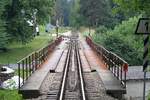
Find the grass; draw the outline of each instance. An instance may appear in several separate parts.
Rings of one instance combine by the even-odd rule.
[[[23,100],[21,95],[19,95],[17,90],[0,90],[0,100]]]
[[[58,33],[62,33],[66,32],[70,30],[70,27],[59,27],[58,32]],[[40,25],[39,28],[40,28],[40,32],[45,32],[45,26],[44,25]],[[56,34],[56,30],[54,29],[53,29],[48,33],[52,34]]]
[[[60,27],[59,29],[59,33],[63,33],[69,31],[71,29],[68,27]]]
[[[85,27],[81,27],[80,29],[80,33],[81,32],[83,36],[88,36],[89,34],[89,28]],[[95,31],[92,27],[90,31],[91,32],[90,35],[92,35],[96,32]]]
[[[150,100],[150,92],[149,90],[148,99],[149,100]]]
[[[52,39],[48,34],[40,34],[42,35],[38,36],[33,40],[29,43],[25,45],[23,45],[20,43],[14,42],[9,44],[8,47],[8,52],[0,52],[0,63],[3,64],[11,63],[15,63],[21,59],[34,51],[35,51],[43,47],[49,43]]]

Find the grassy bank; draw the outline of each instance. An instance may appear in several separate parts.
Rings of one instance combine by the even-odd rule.
[[[85,27],[81,27],[79,30],[82,34],[84,36],[88,36],[90,31],[90,35],[96,34],[95,33],[95,29],[92,28],[92,30],[91,28],[89,32],[89,28]]]
[[[17,90],[0,90],[0,100],[23,100],[21,95],[19,95]]]
[[[37,50],[48,44],[52,39],[48,34],[43,34],[39,36],[38,36],[33,40],[29,43],[25,45],[23,45],[20,43],[14,42],[9,44],[8,47],[8,51],[6,52],[0,52],[0,63],[4,64],[11,63],[15,63],[19,60],[26,56],[32,52]]]

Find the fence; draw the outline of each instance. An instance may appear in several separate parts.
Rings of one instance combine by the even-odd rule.
[[[109,70],[113,73],[115,77],[117,77],[118,80],[120,80],[122,85],[126,87],[126,73],[128,69],[128,63],[117,55],[116,54],[109,51],[102,46],[98,45],[99,44],[94,43],[90,37],[86,37],[86,40],[87,42],[93,50],[97,52],[97,53],[102,59]]]
[[[61,36],[54,41],[50,43],[50,44],[43,48],[37,51],[30,54],[24,58],[17,62],[18,66],[18,70],[19,82],[19,89],[31,75],[45,62],[48,57],[49,54],[54,50],[55,46],[56,46],[62,41],[62,37]],[[22,77],[23,81],[24,82],[21,82],[20,77]]]

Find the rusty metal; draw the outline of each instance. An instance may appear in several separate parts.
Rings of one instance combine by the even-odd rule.
[[[62,37],[61,36],[59,37],[54,41],[48,45],[37,51],[33,52],[19,61],[17,62],[18,66],[18,70],[19,82],[19,88],[18,86],[19,90],[21,87],[32,74],[43,64],[48,57],[48,55],[52,52],[55,47],[56,46],[62,41]],[[20,78],[21,76],[23,79],[23,83],[21,83]]]
[[[117,55],[116,54],[109,51],[102,46],[98,45],[99,44],[94,43],[90,37],[86,37],[86,41],[90,46],[92,49],[98,53],[100,57],[102,57],[103,60],[107,66],[109,70],[113,73],[116,78],[117,76],[117,79],[121,81],[121,85],[122,83],[126,88],[126,71],[123,71],[124,64],[128,65],[128,63]]]

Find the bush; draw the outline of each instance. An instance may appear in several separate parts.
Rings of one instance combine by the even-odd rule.
[[[139,17],[132,17],[134,18],[130,18],[128,21],[124,21],[119,25],[118,25],[113,29],[115,30],[109,30],[104,34],[98,34],[94,35],[94,40],[98,43],[102,45],[109,50],[117,54],[124,59],[131,65],[141,65],[142,63],[143,54],[142,56],[143,49],[143,45],[142,40],[143,38],[139,36],[136,36],[134,33]]]
[[[102,34],[107,32],[107,28],[104,26],[100,26],[97,28],[96,29],[95,33],[98,34]]]

